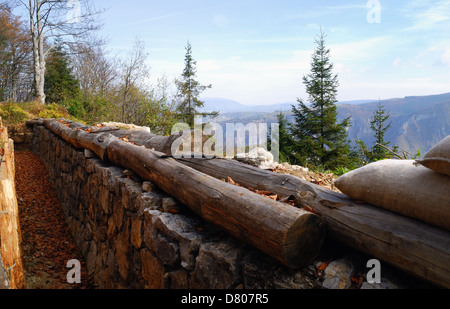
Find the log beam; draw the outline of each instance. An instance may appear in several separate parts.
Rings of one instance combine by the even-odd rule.
[[[183,203],[200,216],[206,220],[213,223],[238,239],[259,249],[288,267],[295,269],[299,269],[311,263],[318,255],[323,243],[325,234],[324,225],[320,217],[312,213],[272,200],[240,187],[229,184],[191,168],[162,153],[126,142],[108,133],[97,134],[79,128],[75,129],[57,120],[47,119],[43,124],[48,128],[76,148],[83,149],[88,149],[96,153],[102,159],[131,170],[141,177],[152,182],[160,188]]]
[[[309,206],[320,214],[327,227],[328,236],[418,277],[442,287],[450,288],[450,232],[370,205],[359,203],[342,194],[318,186],[291,175],[279,174],[264,170],[236,161],[216,158],[208,160],[204,159],[183,159],[178,159],[178,162],[210,176],[220,179],[232,178],[236,182],[242,185],[260,190],[265,190],[281,196],[294,196],[301,206]],[[149,133],[134,133],[139,139],[128,133],[128,139],[138,145],[145,146],[145,142],[153,138]],[[159,146],[155,143],[150,147],[163,152],[167,155],[171,144],[168,137],[161,137]],[[118,135],[127,133],[116,131]],[[221,182],[221,190],[225,183]],[[201,209],[196,210],[201,213]]]
[[[298,202],[300,206],[308,206],[321,215],[327,226],[327,235],[347,245],[380,259],[396,267],[425,280],[446,288],[450,288],[450,232],[367,204],[358,203],[345,195],[313,184],[295,176],[275,173],[232,160],[220,159],[206,159],[184,158],[179,161],[206,174],[219,178],[231,178],[237,183],[260,190],[265,190],[281,196],[294,196]]]

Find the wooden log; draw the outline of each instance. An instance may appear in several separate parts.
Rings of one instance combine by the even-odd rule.
[[[0,144],[3,151],[1,158],[0,169],[0,249],[4,265],[7,269],[9,274],[9,284],[12,289],[25,289],[25,284],[22,256],[23,252],[22,247],[22,238],[19,220],[18,206],[15,187],[14,147],[13,141],[8,138],[7,129],[0,126]]]
[[[149,149],[153,149],[159,152],[161,152],[167,155],[171,153],[171,149],[173,142],[177,140],[181,135],[177,134],[168,136],[161,136],[155,135],[145,131],[133,130],[120,130],[111,132],[112,135],[121,138],[127,138],[130,142],[134,143],[139,146],[143,146]]]
[[[139,146],[143,146],[149,149],[154,149],[169,155],[171,152],[172,143],[179,138],[182,134],[176,134],[168,136],[159,136],[143,130],[133,130],[121,129],[117,127],[102,127],[88,126],[81,123],[63,119],[59,119],[55,123],[55,119],[50,119],[42,120],[36,119],[26,123],[32,126],[45,122],[45,125],[55,133],[61,136],[64,130],[68,134],[72,134],[72,137],[67,136],[68,140],[73,140],[74,142],[77,138],[73,132],[64,128],[61,124],[70,129],[81,130],[89,130],[90,133],[96,134],[109,133],[114,136],[122,139],[126,139]],[[81,145],[71,144],[75,147],[80,147]]]
[[[52,131],[77,148],[85,148],[98,153],[99,157],[107,159],[113,164],[122,166],[133,171],[142,178],[150,181],[169,194],[183,203],[204,219],[215,224],[237,238],[259,249],[290,268],[299,269],[311,263],[317,256],[323,243],[325,234],[323,222],[317,215],[267,198],[240,187],[229,184],[191,168],[162,153],[158,152],[123,141],[106,133],[100,135],[70,128],[62,123],[55,120],[45,120],[44,124]],[[105,141],[99,141],[97,136],[102,136]]]
[[[305,266],[317,256],[322,245],[324,233],[322,222],[319,217],[311,213],[292,207],[288,207],[280,203],[254,193],[246,189],[223,182],[215,178],[199,172],[168,157],[161,153],[129,144],[119,140],[109,144],[107,149],[108,157],[112,163],[120,165],[132,170],[145,179],[149,180],[166,192],[188,206],[196,213],[206,220],[219,226],[232,235],[239,239],[252,245],[276,259],[285,265],[297,269]]]
[[[264,170],[232,160],[220,159],[192,159],[177,160],[189,166],[206,174],[219,178],[231,177],[237,183],[260,190],[266,190],[281,196],[295,196],[301,206],[309,206],[315,211],[319,213],[327,225],[328,235],[350,246],[384,261],[411,274],[442,287],[450,288],[450,233],[445,230],[372,206],[355,202],[345,195],[313,184],[291,175],[279,174]]]
[[[83,131],[89,129],[89,127],[81,127],[77,126],[75,129],[70,127],[70,123],[65,124],[62,122],[52,119],[44,119],[44,125],[54,133],[62,138],[73,146],[78,149],[87,149],[93,152],[100,158],[104,161],[108,161],[106,154],[106,149],[109,143],[117,138],[106,132],[101,133],[97,134],[93,134]]]

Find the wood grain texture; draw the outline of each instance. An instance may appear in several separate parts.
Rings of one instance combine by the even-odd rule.
[[[261,190],[267,190],[282,196],[295,196],[300,205],[309,206],[315,211],[319,213],[327,225],[328,235],[352,247],[371,255],[414,275],[438,285],[446,288],[450,288],[450,233],[443,229],[415,220],[366,204],[360,204],[343,194],[329,190],[291,175],[279,174],[264,170],[231,160],[221,159],[208,160],[191,158],[178,160],[185,164],[202,172],[218,178],[224,178],[231,177],[235,182]]]
[[[9,284],[12,289],[25,289],[25,282],[22,255],[22,238],[19,220],[19,213],[15,186],[14,147],[13,141],[8,138],[7,128],[1,128],[0,135],[0,141],[3,151],[3,156],[1,156],[0,173],[0,245],[1,255],[3,259],[3,264],[9,275]]]

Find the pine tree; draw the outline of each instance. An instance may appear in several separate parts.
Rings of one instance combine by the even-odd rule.
[[[277,116],[279,127],[279,137],[278,141],[279,145],[279,153],[280,163],[284,162],[288,162],[292,164],[295,164],[295,159],[292,155],[292,147],[293,143],[292,138],[290,132],[290,126],[284,114],[281,111]]]
[[[294,151],[296,157],[302,165],[332,169],[350,164],[351,159],[349,158],[350,150],[346,129],[350,124],[350,118],[345,119],[341,123],[337,123],[337,109],[336,105],[337,101],[336,97],[339,84],[337,75],[333,74],[333,65],[330,61],[330,50],[325,47],[325,36],[322,32],[316,39],[317,46],[312,57],[311,68],[311,72],[307,75],[303,77],[303,82],[306,87],[306,92],[308,93],[310,105],[308,105],[300,99],[298,99],[298,107],[293,106],[293,110],[295,121],[292,127],[292,133],[296,143]]]
[[[212,87],[212,85],[201,85],[196,79],[197,72],[196,67],[197,62],[192,58],[192,48],[188,40],[186,48],[185,63],[185,67],[180,80],[177,84],[179,93],[178,96],[181,100],[178,109],[181,117],[190,127],[194,127],[194,118],[196,114],[200,114],[198,109],[204,107],[204,102],[199,99],[200,94],[207,89]],[[217,111],[212,113],[203,113],[203,115],[217,115]]]
[[[375,139],[375,144],[372,150],[374,157],[374,159],[378,160],[392,157],[392,153],[383,147],[388,147],[391,143],[385,140],[385,135],[387,131],[391,126],[393,122],[385,123],[390,119],[390,114],[384,107],[380,102],[374,112],[371,121],[371,129],[373,130]],[[396,151],[397,147],[395,145],[393,151]]]
[[[74,76],[70,64],[70,60],[67,54],[61,46],[56,46],[50,53],[47,60],[47,67],[45,75],[45,83],[46,103],[60,103],[68,99],[70,100],[78,97],[80,93],[80,88],[78,80]]]
[[[361,140],[357,140],[357,144],[359,147],[360,156],[364,163],[369,163],[380,160],[387,159],[394,157],[397,150],[399,146],[394,146],[390,151],[389,148],[390,142],[385,140],[385,136],[388,130],[391,126],[392,122],[386,123],[390,118],[390,114],[380,102],[379,102],[376,110],[374,110],[370,123],[371,124],[371,128],[374,133],[375,142],[370,150],[365,143]]]

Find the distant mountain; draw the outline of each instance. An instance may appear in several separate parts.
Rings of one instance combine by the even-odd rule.
[[[392,125],[386,135],[386,140],[391,141],[391,145],[398,145],[400,149],[415,154],[419,150],[423,154],[440,141],[450,134],[450,93],[426,96],[415,96],[382,100],[381,104],[390,112]],[[205,98],[205,110],[218,110],[222,112],[214,121],[219,123],[236,122],[244,123],[255,122],[262,122],[271,123],[276,122],[276,116],[281,110],[289,121],[293,121],[292,106],[297,104],[296,102],[279,104],[267,106],[247,106],[231,100],[216,98]],[[374,140],[373,133],[370,127],[370,122],[373,112],[377,108],[378,100],[357,100],[357,101],[338,102],[338,121],[351,116],[352,125],[348,131],[348,137],[353,143],[359,138],[371,146]]]
[[[290,112],[292,109],[292,105],[297,105],[299,102],[289,102],[270,105],[255,105],[251,106],[242,104],[236,101],[224,98],[211,97],[202,98],[205,104],[201,111],[204,112],[218,111],[223,114],[224,113],[256,112],[268,113],[279,112]],[[341,104],[358,105],[376,101],[374,100],[354,100],[352,101],[345,101],[337,103]]]
[[[201,98],[204,102],[204,108],[201,109],[202,112],[206,112],[219,111],[220,113],[224,113],[240,111],[246,111],[251,109],[247,106],[233,100],[222,98]]]
[[[450,134],[450,93],[428,96],[417,96],[385,100],[381,101],[386,110],[390,112],[392,124],[386,135],[386,140],[391,141],[391,145],[398,145],[400,149],[414,154],[419,150],[423,154],[440,141]],[[352,125],[348,131],[349,139],[354,142],[357,138],[364,141],[370,145],[374,142],[373,132],[370,128],[370,120],[374,111],[377,107],[378,102],[374,102],[356,106],[350,105],[338,105],[339,119],[352,116]]]

